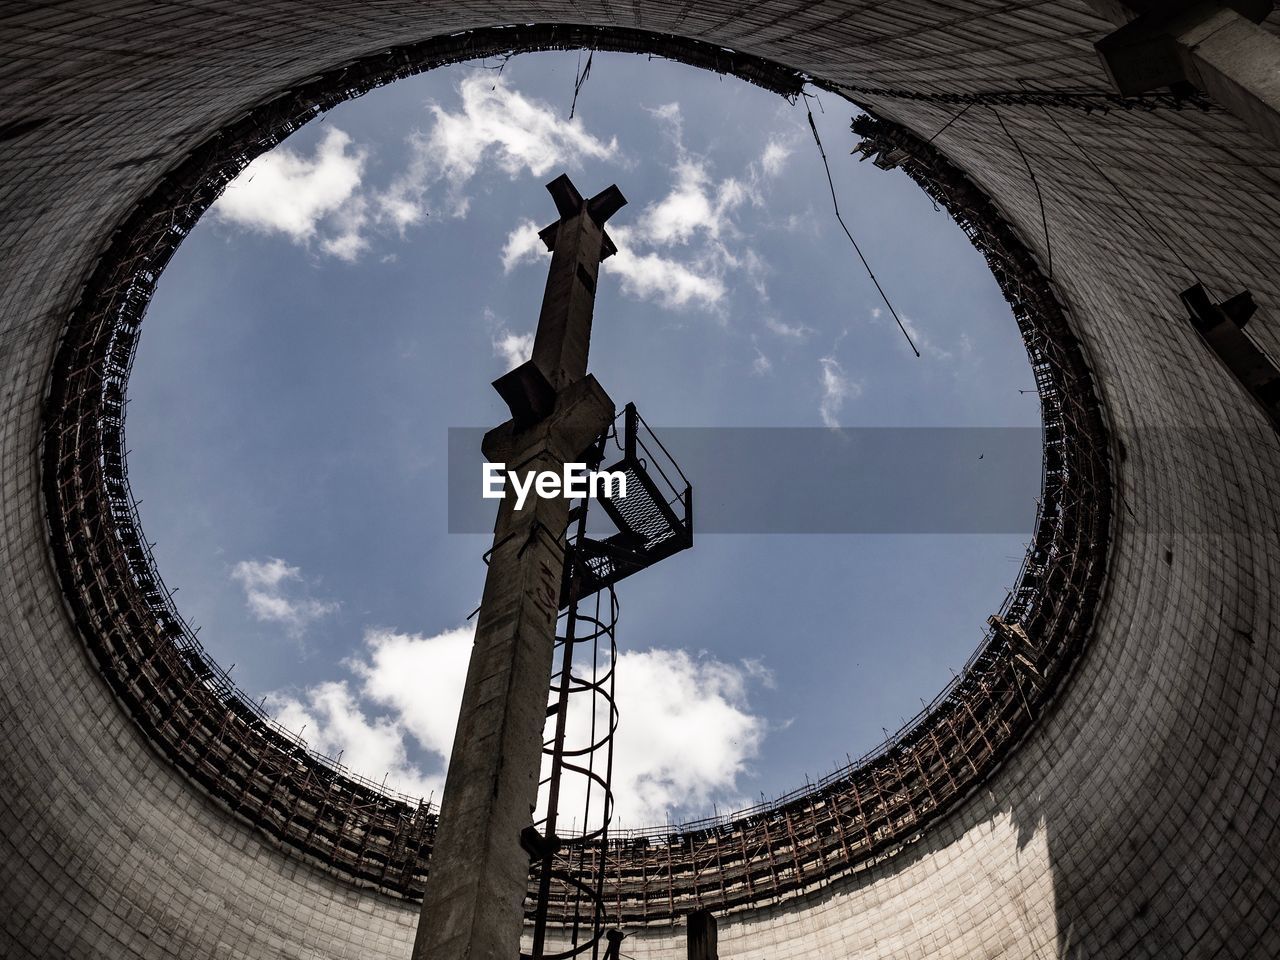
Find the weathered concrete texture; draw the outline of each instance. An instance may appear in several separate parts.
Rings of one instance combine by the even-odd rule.
[[[1261,308],[1248,329],[1274,354],[1280,325],[1280,153],[1228,113],[1097,113],[1008,106],[999,111],[1038,174],[1052,235],[1053,273],[1090,355],[1114,426],[1120,492],[1110,577],[1094,641],[1056,708],[984,791],[904,854],[830,890],[719,922],[722,957],[1264,957],[1280,955],[1279,644],[1275,638],[1280,444],[1269,424],[1183,320],[1176,295],[1198,275],[1219,296],[1251,288]],[[0,954],[16,957],[407,957],[417,908],[361,893],[284,855],[214,806],[158,759],[105,692],[69,625],[44,538],[37,455],[40,399],[60,326],[110,231],[161,172],[212,131],[291,82],[386,46],[461,28],[533,20],[616,22],[699,37],[779,60],[835,82],[923,92],[1013,91],[1020,84],[1100,88],[1105,82],[1092,43],[1112,28],[1078,0],[935,0],[730,3],[436,2],[409,0],[164,4],[102,1],[3,5],[0,40],[3,271],[0,275],[0,484],[0,711],[6,739],[0,787]],[[935,142],[997,199],[1047,266],[1037,194],[990,107],[972,109]],[[870,104],[928,137],[956,113],[956,106],[887,99]],[[623,951],[635,957],[680,957],[684,930],[656,929],[629,936]]]
[[[1134,11],[1119,3],[1114,10],[1104,1],[1093,6],[1124,27],[1100,41],[1098,48],[1109,77],[1122,93],[1137,94],[1183,81],[1194,85],[1274,143],[1280,143],[1280,39],[1256,24],[1270,14],[1271,2],[1234,3],[1194,2],[1167,5],[1129,4],[1144,9],[1143,15],[1132,21]]]
[[[569,501],[561,497],[542,498],[535,492],[521,510],[512,496],[500,500],[489,564],[450,762],[423,909],[413,952],[415,960],[515,957],[518,952],[531,854],[522,848],[521,832],[530,826],[538,796],[543,740],[565,561]],[[511,402],[513,418],[485,435],[485,458],[527,475],[545,470],[560,474],[566,463],[576,462],[614,420],[615,406],[598,382],[586,373],[596,280],[604,239],[603,232],[578,197],[578,210],[554,224],[554,249],[531,360],[507,377],[537,376],[555,403],[544,415],[529,409],[522,396]],[[550,837],[554,824],[548,821],[541,834]]]
[[[514,956],[517,951],[531,856],[521,848],[520,837],[537,800],[543,736],[565,551],[559,536],[568,523],[568,500],[532,497],[524,510],[515,511],[513,497],[501,502],[456,736],[452,751],[435,850],[414,958]],[[565,426],[557,417],[523,443],[508,443],[500,454],[485,451],[498,462],[525,464],[529,470],[561,471],[613,420],[613,405],[592,379],[577,382],[593,391],[566,412],[579,422]]]

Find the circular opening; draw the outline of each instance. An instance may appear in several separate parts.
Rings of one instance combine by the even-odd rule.
[[[687,66],[600,53],[572,108],[552,103],[585,68],[574,53],[447,68],[381,89],[326,114],[246,169],[187,240],[156,290],[129,383],[129,478],[160,567],[210,654],[283,725],[350,769],[401,792],[439,798],[465,671],[490,536],[447,533],[448,481],[475,482],[448,469],[450,427],[499,422],[508,414],[488,382],[527,357],[548,261],[529,240],[553,208],[542,184],[565,167],[584,185],[621,181],[632,201],[609,225],[620,250],[602,269],[590,367],[620,403],[635,399],[660,437],[697,463],[698,548],[632,578],[621,591],[622,721],[614,767],[621,827],[696,819],[779,794],[872,748],[935,695],[964,663],[1017,575],[1040,493],[1039,399],[1011,313],[980,254],[908,178],[846,159],[834,172],[845,206],[926,356],[918,360],[888,314],[836,221],[804,104]],[[995,424],[1011,429],[975,430],[965,443],[1009,499],[1008,534],[920,534],[910,501],[889,502],[884,535],[846,535],[849,477],[839,448],[798,467],[828,476],[830,534],[723,534],[725,520],[747,532],[806,519],[773,467],[826,451],[822,428],[899,426],[893,445],[914,443],[918,426]],[[849,154],[849,112],[836,102],[814,116],[835,157]],[[727,490],[761,491],[748,515],[718,511]],[[747,449],[750,463],[704,455],[691,447]],[[1012,434],[1021,463],[979,440]],[[855,467],[875,473],[864,442]],[[474,529],[492,527],[490,503]]]

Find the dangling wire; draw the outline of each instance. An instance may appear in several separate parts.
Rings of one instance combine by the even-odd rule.
[[[929,146],[948,129],[959,120],[975,105],[975,101],[970,101],[958,111],[924,143]],[[941,209],[936,201],[930,196],[929,198],[935,212],[940,212]]]
[[[580,92],[591,72],[594,50],[590,51],[584,69],[581,63],[581,51],[579,51],[579,69],[576,74],[573,97],[569,116],[569,120],[573,119],[576,109],[576,103]]]
[[[1116,181],[1111,178],[1088,152],[1082,147],[1065,127],[1047,110],[1043,110],[1046,116],[1063,136],[1092,168],[1102,180],[1108,184],[1137,217],[1165,247],[1197,283],[1204,284],[1194,269],[1161,231],[1129,197]]]
[[[975,104],[972,100],[956,113],[936,132],[926,141],[926,145],[932,144],[935,140],[951,126],[965,115]]]
[[[1046,249],[1048,280],[1053,281],[1053,264],[1052,249],[1044,201],[1038,181],[1026,155],[1023,151],[1019,143],[1006,126],[995,105],[990,108],[1021,159],[1032,183],[1039,203]]]
[[[490,89],[495,91],[506,65],[515,54],[513,53],[503,53],[495,57],[499,62],[498,66],[494,67],[488,64],[487,59],[482,62],[482,67],[495,72],[495,79],[493,84]]]
[[[827,156],[819,135],[813,115],[809,105],[810,94],[804,92],[808,122],[821,156],[829,186],[836,218],[852,245],[866,271],[917,358],[922,357],[920,352],[874,273],[841,215]]]

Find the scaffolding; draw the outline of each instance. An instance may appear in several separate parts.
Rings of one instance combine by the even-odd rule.
[[[428,799],[397,796],[307,748],[299,738],[276,725],[210,658],[178,611],[157,571],[129,490],[124,443],[125,388],[141,319],[159,274],[197,219],[248,161],[330,107],[388,81],[437,66],[510,50],[574,48],[653,50],[794,95],[802,77],[775,65],[707,45],[624,30],[530,25],[463,34],[392,50],[307,81],[247,114],[192,151],[130,214],[102,254],[71,317],[54,365],[44,415],[42,462],[50,546],[70,611],[102,675],[140,729],[165,757],[246,823],[338,875],[394,896],[421,899],[438,812]],[[1034,258],[983,192],[938,152],[901,128],[870,116],[855,123],[864,156],[890,157],[955,218],[985,257],[1009,302],[1029,351],[1044,414],[1044,471],[1040,514],[1018,581],[959,677],[883,745],[813,785],[729,816],[669,827],[612,832],[602,845],[566,843],[559,854],[590,875],[614,923],[668,922],[701,907],[721,911],[781,900],[891,856],[983,782],[1042,714],[1086,642],[1103,579],[1112,509],[1107,435],[1090,373],[1062,308]],[[551,920],[573,922],[568,895],[552,902]]]

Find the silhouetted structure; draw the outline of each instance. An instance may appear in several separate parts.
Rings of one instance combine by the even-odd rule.
[[[414,955],[421,960],[517,955],[531,858],[536,868],[531,957],[536,960],[600,953],[604,934],[603,877],[583,852],[593,846],[605,849],[612,808],[612,741],[618,715],[614,694],[616,604],[613,583],[692,543],[690,487],[662,490],[649,470],[658,463],[651,432],[649,457],[640,457],[639,415],[628,405],[621,434],[613,428],[615,406],[587,368],[599,264],[616,251],[603,225],[626,201],[615,185],[586,201],[564,174],[547,186],[561,217],[539,233],[552,255],[531,358],[493,383],[511,410],[512,418],[484,436],[485,457],[524,475],[546,472],[563,477],[567,463],[599,468],[614,442],[624,456],[613,468],[626,484],[599,501],[618,531],[603,541],[587,536],[588,495],[573,508],[563,494],[545,497],[536,489],[521,509],[512,495],[500,503],[484,589]],[[562,778],[575,773],[587,779],[582,835],[572,839],[578,856],[565,852],[559,830]],[[590,732],[586,745],[571,747],[565,743],[571,695],[586,693]],[[569,947],[549,954],[544,945],[554,882],[560,887],[556,916],[568,922]],[[529,823],[542,785],[546,787],[546,813],[539,821]],[[590,653],[589,668],[573,662],[580,645]],[[595,596],[595,614],[583,614],[578,605]],[[565,607],[564,636],[556,637],[559,607]],[[551,717],[555,733],[543,744],[544,722]],[[592,827],[593,799],[601,825]],[[539,778],[544,753],[550,770]]]

